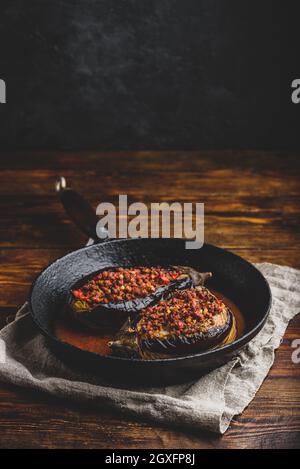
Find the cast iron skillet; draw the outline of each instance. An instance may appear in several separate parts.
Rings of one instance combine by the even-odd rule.
[[[57,188],[66,210],[83,231],[97,240],[94,244],[71,253],[57,260],[42,271],[32,286],[29,300],[33,319],[42,332],[47,336],[54,351],[75,368],[79,367],[97,374],[106,379],[112,380],[121,385],[131,383],[163,385],[182,382],[196,377],[225,363],[230,359],[261,330],[267,318],[271,303],[271,293],[267,282],[260,272],[252,265],[238,256],[223,249],[207,244],[200,249],[185,250],[185,241],[181,239],[140,239],[112,240],[101,242],[96,239],[95,230],[96,216],[93,210],[76,192],[66,188],[63,178]],[[213,272],[213,278],[206,284],[225,294],[241,309],[246,322],[246,329],[244,335],[231,344],[221,348],[178,358],[150,360],[131,359],[99,355],[91,352],[81,350],[56,338],[53,332],[53,318],[60,314],[69,291],[73,284],[81,278],[97,270],[117,266],[129,267],[137,265],[188,265],[200,270]]]

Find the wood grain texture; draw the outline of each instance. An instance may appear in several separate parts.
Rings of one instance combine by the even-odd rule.
[[[99,153],[95,152],[65,153],[2,154],[0,161],[0,261],[1,265],[0,328],[26,298],[31,282],[41,269],[58,257],[80,246],[87,240],[66,218],[53,192],[54,181],[59,174],[66,176],[74,188],[84,193],[95,206],[101,201],[117,202],[118,193],[127,193],[130,201],[158,201],[205,202],[205,237],[207,241],[229,249],[253,262],[273,262],[300,268],[300,237],[299,232],[300,210],[300,165],[296,154],[244,151],[204,152],[179,152]],[[78,404],[67,403],[41,394],[0,384],[0,447],[117,448],[285,448],[300,447],[300,366],[291,362],[292,340],[300,337],[300,317],[292,321],[277,353],[274,365],[255,398],[241,416],[235,417],[227,433],[222,437],[202,432],[191,432],[179,427],[171,429],[152,423],[123,418],[116,414]]]

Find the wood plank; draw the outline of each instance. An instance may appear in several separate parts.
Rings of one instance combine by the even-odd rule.
[[[65,216],[53,192],[54,181],[59,174],[65,175],[76,189],[84,193],[94,206],[101,201],[117,202],[118,193],[128,193],[129,202],[141,200],[147,202],[158,201],[205,202],[206,241],[225,247],[253,262],[271,262],[300,268],[299,204],[300,194],[300,172],[299,155],[285,152],[229,151],[202,151],[198,152],[121,152],[109,153],[83,152],[75,153],[69,152],[1,153],[0,158],[0,209],[1,213],[0,238],[1,285],[0,310],[0,328],[23,302],[34,277],[49,263],[67,252],[83,245],[86,240]],[[300,316],[292,321],[276,354],[275,363],[255,398],[241,416],[236,417],[227,433],[222,437],[203,432],[172,428],[121,416],[103,409],[97,410],[84,404],[65,402],[36,392],[0,385],[0,447],[121,448],[259,448],[300,447],[300,383],[299,366],[291,362],[292,340],[300,336]]]
[[[65,217],[53,191],[54,182],[61,169],[75,188],[83,192],[95,207],[101,201],[117,202],[118,193],[128,193],[129,202],[140,200],[150,203],[155,193],[155,201],[205,202],[207,241],[227,247],[253,247],[253,241],[262,248],[267,249],[271,241],[274,247],[299,246],[299,202],[300,196],[298,155],[255,152],[215,152],[143,153],[105,154],[89,152],[76,154],[70,153],[53,154],[13,155],[10,160],[21,168],[17,171],[7,164],[8,158],[2,160],[0,175],[1,211],[3,222],[0,232],[0,246],[29,246],[47,247],[80,245],[84,239]]]
[[[131,152],[127,151],[113,152],[81,151],[76,152],[70,151],[38,151],[32,152],[26,151],[14,152],[2,150],[0,154],[0,169],[28,170],[35,169],[52,169],[59,170],[72,168],[76,170],[92,170],[98,167],[100,171],[117,172],[121,166],[128,174],[135,170],[145,174],[151,169],[159,167],[168,171],[181,172],[188,166],[192,171],[216,168],[224,169],[231,167],[241,170],[247,168],[254,173],[275,171],[280,173],[291,172],[299,168],[298,160],[299,156],[298,152],[253,150],[228,150],[178,151],[145,151]]]
[[[2,266],[0,274],[0,285],[2,285],[2,290],[0,300],[0,306],[16,307],[21,305],[27,297],[31,283],[40,271],[56,259],[67,253],[64,248],[56,249],[27,249],[12,248],[8,249],[0,249],[0,262]],[[299,250],[297,249],[270,250],[267,252],[264,250],[232,249],[232,251],[240,255],[253,262],[270,262],[297,267],[300,267]]]
[[[150,422],[142,422],[122,416],[122,419],[114,413],[96,409],[89,405],[64,401],[30,391],[19,391],[9,386],[2,386],[0,392],[0,420],[1,434],[0,447],[17,447],[104,448],[192,448],[283,448],[296,447],[299,440],[300,425],[299,410],[299,384],[288,377],[284,380],[267,378],[256,397],[242,415],[235,418],[228,431],[223,437],[208,433],[174,428],[170,429]],[[274,368],[278,366],[280,352],[279,351]]]
[[[298,197],[287,196],[283,201],[284,205],[279,207],[277,197],[256,199],[255,205],[249,197],[241,197],[234,200],[211,196],[205,198],[205,233],[206,241],[228,248],[242,247],[253,248],[259,246],[259,249],[300,247],[300,237],[298,228],[300,221],[300,214],[298,202]],[[49,248],[63,246],[77,248],[87,240],[65,215],[61,206],[54,196],[41,196],[34,198],[21,193],[18,201],[7,196],[2,198],[0,204],[0,209],[2,216],[2,223],[0,227],[0,247],[20,246]],[[117,202],[116,198],[107,197],[107,202]],[[95,208],[98,200],[91,197],[91,202]],[[164,200],[158,195],[157,200]]]

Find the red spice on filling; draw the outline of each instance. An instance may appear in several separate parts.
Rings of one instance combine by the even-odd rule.
[[[120,267],[114,270],[106,271],[101,272],[91,279],[79,289],[72,291],[73,296],[77,299],[87,302],[91,306],[101,303],[122,302],[131,300],[137,298],[143,298],[154,292],[160,287],[168,284],[172,281],[176,280],[182,273],[181,271],[157,267],[147,267],[125,268]]]
[[[178,291],[180,290],[175,291],[171,298],[161,301],[157,305],[144,309],[141,313],[141,318],[137,326],[138,330],[141,334],[150,338],[160,338],[171,335],[191,335],[197,332],[200,328],[203,321],[207,320],[213,323],[214,316],[223,312],[226,307],[224,303],[218,299],[206,288],[201,288]]]

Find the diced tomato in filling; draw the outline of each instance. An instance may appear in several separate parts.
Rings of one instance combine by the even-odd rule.
[[[194,289],[178,290],[173,293],[171,298],[165,300],[161,300],[158,304],[144,309],[141,313],[141,318],[137,325],[138,332],[143,336],[151,338],[162,338],[168,335],[191,335],[197,332],[204,320],[212,324],[214,323],[214,316],[223,312],[226,308],[225,304],[214,296],[207,288],[203,287]]]
[[[175,280],[183,273],[179,270],[175,270],[158,267],[147,267],[125,268],[120,267],[114,270],[103,271],[96,275],[80,288],[72,291],[72,295],[76,298],[86,302],[91,306],[100,303],[106,304],[111,302],[115,303],[127,301],[137,298],[143,298],[154,292],[160,287],[166,285]]]

